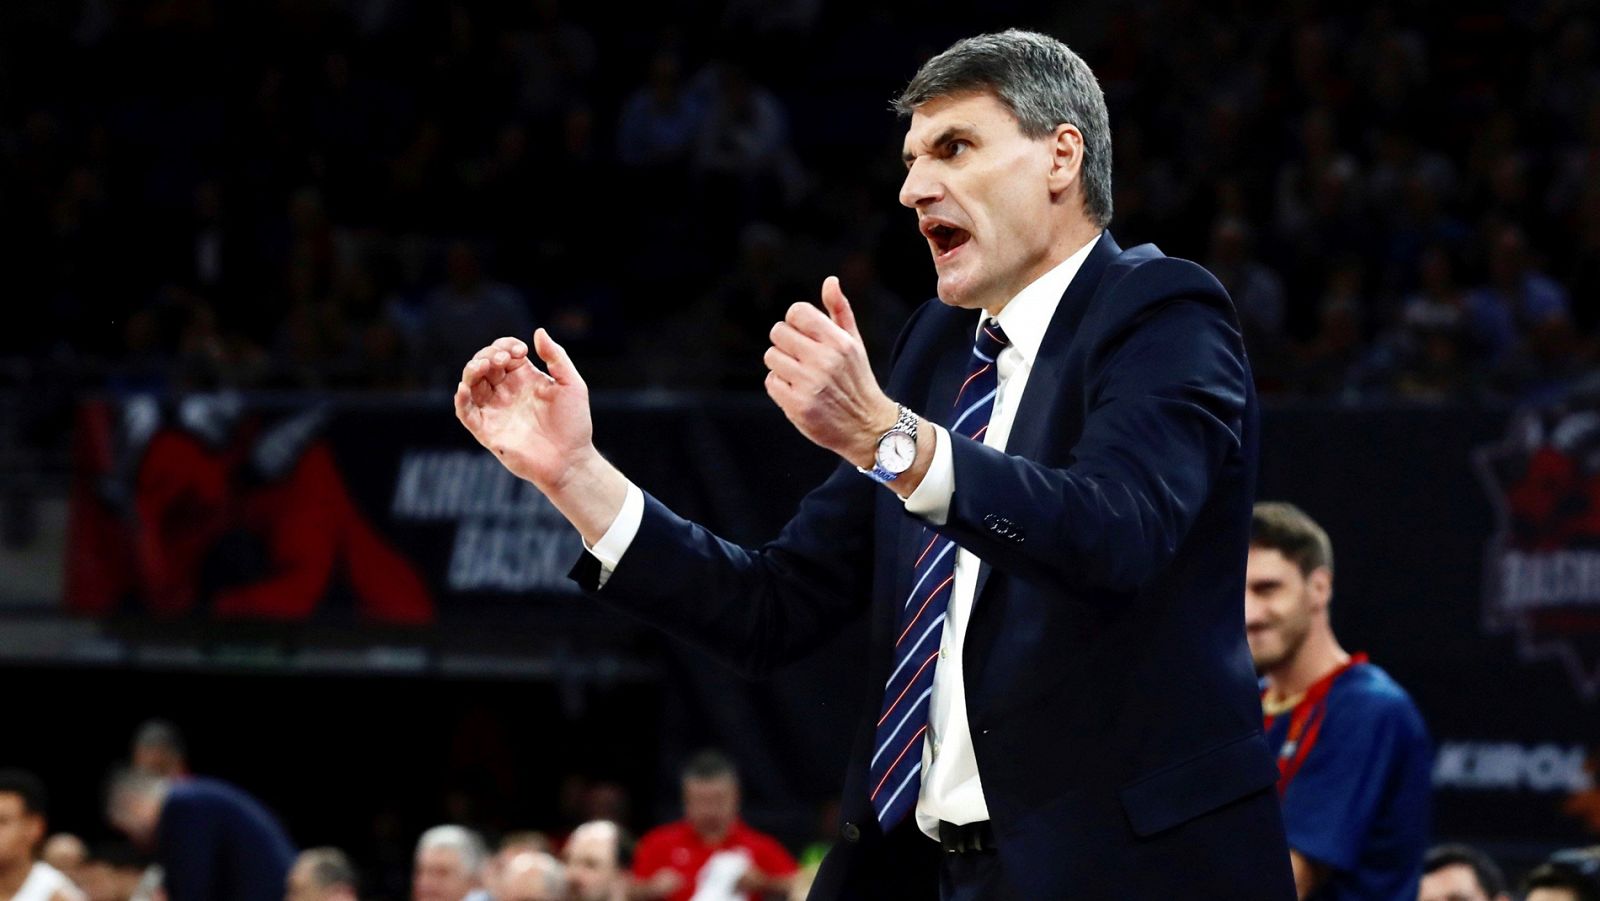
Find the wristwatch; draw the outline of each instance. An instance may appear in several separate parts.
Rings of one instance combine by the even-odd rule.
[[[903,405],[898,405],[898,418],[894,425],[879,438],[876,448],[874,467],[870,470],[858,467],[858,471],[881,483],[891,482],[910,469],[916,459],[917,449],[917,430],[918,416]]]

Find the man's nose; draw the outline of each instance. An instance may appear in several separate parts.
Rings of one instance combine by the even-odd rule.
[[[929,167],[918,161],[910,165],[899,193],[899,203],[911,209],[918,209],[942,198],[942,185],[938,179],[934,177]]]

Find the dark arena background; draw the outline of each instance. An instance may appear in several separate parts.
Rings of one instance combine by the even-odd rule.
[[[1435,741],[1433,838],[1488,850],[1515,878],[1560,848],[1600,844],[1600,344],[1600,23],[1594,3],[1048,2],[924,3],[734,0],[638,5],[410,0],[8,0],[0,6],[0,766],[32,770],[51,790],[50,829],[110,841],[104,785],[142,721],[163,718],[182,731],[191,770],[240,785],[281,817],[296,845],[346,849],[374,900],[410,897],[413,845],[428,826],[458,821],[494,837],[529,829],[559,838],[591,816],[615,817],[636,834],[679,817],[678,767],[699,748],[722,748],[740,767],[745,819],[798,854],[836,834],[830,818],[862,695],[865,631],[854,627],[805,664],[758,683],[579,595],[566,575],[583,548],[545,498],[507,473],[456,423],[449,401],[463,363],[489,337],[549,328],[595,389],[596,444],[641,486],[678,511],[748,545],[770,538],[834,462],[787,424],[761,388],[768,327],[837,273],[881,365],[906,314],[933,294],[933,272],[911,214],[897,204],[904,126],[887,107],[920,63],[961,36],[1017,25],[1057,35],[1085,57],[1106,91],[1114,133],[1115,237],[1204,263],[1237,303],[1264,408],[1259,497],[1295,501],[1329,529],[1338,558],[1333,625],[1347,648],[1369,652],[1417,701]]]

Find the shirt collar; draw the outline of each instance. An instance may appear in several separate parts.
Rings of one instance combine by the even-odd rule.
[[[1063,295],[1100,237],[1098,235],[1078,250],[1024,288],[1006,304],[997,318],[1012,347],[1019,351],[1030,367],[1034,364],[1046,331]],[[980,317],[979,325],[989,317]]]

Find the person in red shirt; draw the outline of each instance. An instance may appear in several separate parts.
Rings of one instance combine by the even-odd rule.
[[[694,897],[753,900],[788,891],[799,865],[777,840],[744,824],[739,817],[740,793],[737,773],[730,759],[717,751],[702,751],[689,760],[682,774],[684,819],[652,829],[641,838],[634,853],[633,873],[637,880],[636,897],[674,901],[689,901]]]

